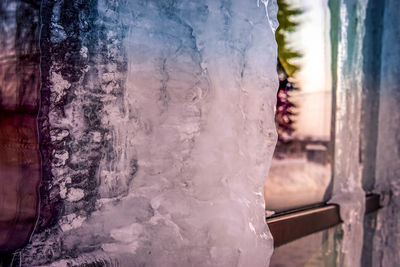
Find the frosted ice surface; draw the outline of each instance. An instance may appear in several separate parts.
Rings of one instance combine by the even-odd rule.
[[[65,199],[57,226],[35,235],[22,257],[27,265],[78,266],[87,263],[100,262],[118,266],[267,266],[273,249],[272,239],[265,222],[263,187],[276,141],[274,110],[278,82],[276,72],[276,46],[274,35],[276,24],[276,2],[270,0],[267,6],[268,19],[263,7],[257,6],[257,1],[111,1],[99,0],[97,6],[83,5],[76,11],[80,19],[60,20],[53,16],[51,22],[58,39],[51,42],[52,52],[50,64],[51,75],[64,83],[49,85],[49,91],[62,92],[68,96],[57,104],[49,103],[48,119],[50,140],[55,144],[52,169],[51,192],[54,199],[61,194]],[[67,47],[75,57],[68,58],[58,41],[62,30],[76,39],[77,47]],[[71,12],[76,7],[62,5],[53,9],[60,13]],[[41,134],[48,134],[43,126]]]
[[[344,259],[344,266],[360,266],[361,255],[363,239],[363,224],[365,193],[362,188],[359,157],[361,102],[361,96],[362,86],[361,82],[362,74],[362,41],[364,36],[366,1],[346,0],[342,0],[339,6],[340,22],[338,46],[336,95],[336,106],[341,108],[336,108],[335,133],[333,195],[331,202],[339,204],[341,219],[345,222],[341,225],[343,232],[343,238],[338,249],[338,257]]]

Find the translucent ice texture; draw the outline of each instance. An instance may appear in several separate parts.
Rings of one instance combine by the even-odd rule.
[[[338,25],[333,25],[333,39],[333,55],[337,51],[338,57],[333,66],[333,74],[337,74],[334,84],[337,91],[335,169],[333,201],[340,204],[343,223],[343,236],[337,261],[347,266],[396,266],[399,261],[398,249],[400,242],[398,235],[400,227],[398,220],[400,187],[399,181],[400,167],[399,132],[400,70],[398,63],[400,52],[398,43],[400,32],[398,21],[399,1],[360,1],[348,0],[346,1],[331,1],[331,8],[333,19],[337,16]],[[381,194],[383,207],[380,211],[363,216],[364,194],[372,192]]]
[[[43,196],[42,206],[53,212],[47,219],[43,214],[41,221],[54,221],[53,227],[42,227],[22,254],[23,264],[57,266],[99,263],[115,266],[253,266],[267,266],[272,252],[272,239],[265,223],[263,188],[276,140],[274,109],[278,83],[276,71],[276,46],[274,35],[276,4],[271,0],[267,5],[267,12],[254,1],[134,1],[112,1],[101,0],[82,3],[78,1],[42,1],[42,37],[43,51],[42,72],[49,77],[42,85],[43,102],[40,129],[43,142],[44,161],[48,163],[44,171],[44,184],[49,194]]]
[[[362,43],[364,35],[364,25],[366,5],[366,0],[361,1],[355,0],[343,0],[339,1],[330,1],[331,19],[332,66],[333,89],[336,95],[335,128],[333,195],[331,202],[339,204],[342,219],[343,239],[338,253],[340,260],[344,266],[360,266],[361,253],[362,249],[363,223],[365,193],[362,189],[359,156],[362,79]]]

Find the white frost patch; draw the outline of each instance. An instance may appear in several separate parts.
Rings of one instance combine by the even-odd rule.
[[[250,222],[249,221],[249,226],[250,230],[254,233],[256,233],[256,231],[254,225]]]
[[[270,0],[257,0],[257,6],[260,6],[260,2],[264,5],[266,13],[266,16],[271,27],[271,29],[274,34],[277,28],[278,28],[279,24],[276,18],[277,10],[278,12],[278,7],[276,3],[270,4],[269,3]]]
[[[133,224],[123,228],[117,229],[111,231],[111,237],[119,241],[126,243],[132,242],[138,239],[139,235],[143,232],[143,227],[141,224],[135,223]]]
[[[255,195],[259,196],[263,196],[262,192],[254,192]]]
[[[51,38],[51,42],[55,43],[59,43],[63,41],[67,38],[67,35],[62,26],[58,24],[54,23],[52,23],[52,28],[51,30],[52,34]]]
[[[250,207],[251,201],[247,200],[249,199],[243,198],[239,198],[239,202],[243,204],[248,207]]]
[[[69,135],[69,131],[67,130],[62,130],[62,131],[56,134],[52,134],[51,136],[51,140],[52,142],[56,141],[60,141],[62,140]]]
[[[78,188],[70,188],[69,193],[68,191],[68,196],[67,200],[72,202],[81,200],[84,196],[84,191],[82,189]]]
[[[51,99],[55,102],[58,102],[62,97],[65,93],[64,91],[65,89],[69,89],[71,85],[68,81],[63,79],[61,75],[55,72],[52,72],[51,74],[52,90],[53,99]]]
[[[266,216],[268,217],[274,215],[276,212],[275,211],[267,210],[266,211]]]
[[[101,142],[102,138],[102,136],[100,132],[94,131],[96,132],[92,132],[92,137],[94,142],[98,143]]]
[[[72,178],[68,177],[63,181],[61,182],[59,186],[60,188],[60,193],[59,193],[61,198],[64,199],[67,197],[68,190],[67,189],[66,184],[70,184],[71,183],[71,179]]]
[[[64,182],[60,184],[60,193],[59,193],[61,198],[64,199],[66,198],[67,193],[67,189],[65,183],[66,182]]]
[[[267,240],[270,238],[265,232],[261,234],[260,233],[260,238]]]
[[[105,82],[113,82],[121,78],[119,73],[109,72],[111,73],[104,73],[102,76],[102,81]]]
[[[77,216],[76,214],[70,214],[60,219],[59,225],[61,229],[63,232],[67,231],[80,227],[85,220],[85,218],[81,216]]]
[[[116,37],[116,33],[113,31],[108,31],[107,35],[107,39],[111,39]]]
[[[66,160],[68,160],[69,156],[69,155],[68,151],[56,151],[58,152],[53,152],[53,155],[56,160],[55,166],[64,166],[66,164]]]
[[[122,228],[111,230],[111,237],[120,242],[118,243],[107,243],[102,245],[103,250],[110,252],[123,252],[134,253],[139,246],[139,242],[140,236],[143,232],[143,226],[139,224],[135,223],[128,226]]]
[[[83,58],[87,58],[88,56],[88,48],[84,46],[82,46],[80,50],[80,53]]]

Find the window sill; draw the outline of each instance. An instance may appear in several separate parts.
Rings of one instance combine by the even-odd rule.
[[[333,204],[324,204],[322,205],[302,210],[295,211],[274,216],[275,217],[268,217],[266,220],[272,235],[274,238],[274,246],[277,247],[303,237],[329,228],[337,225],[342,222],[340,215],[340,209],[339,205]],[[380,208],[380,197],[376,194],[369,194],[366,196],[365,213],[366,214],[373,212]]]

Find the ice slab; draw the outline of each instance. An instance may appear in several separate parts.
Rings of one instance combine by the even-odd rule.
[[[100,0],[82,3],[75,1],[43,1],[43,52],[42,73],[49,73],[49,79],[42,84],[43,100],[40,130],[44,145],[44,161],[49,163],[44,171],[44,192],[42,206],[53,213],[42,214],[41,224],[31,243],[21,254],[25,265],[74,266],[96,263],[114,266],[266,266],[272,253],[272,239],[265,222],[263,188],[276,140],[274,112],[278,82],[276,71],[277,48],[274,36],[276,21],[276,2],[270,1],[259,7],[256,1],[110,1]],[[46,220],[56,222],[53,226],[45,225]]]

